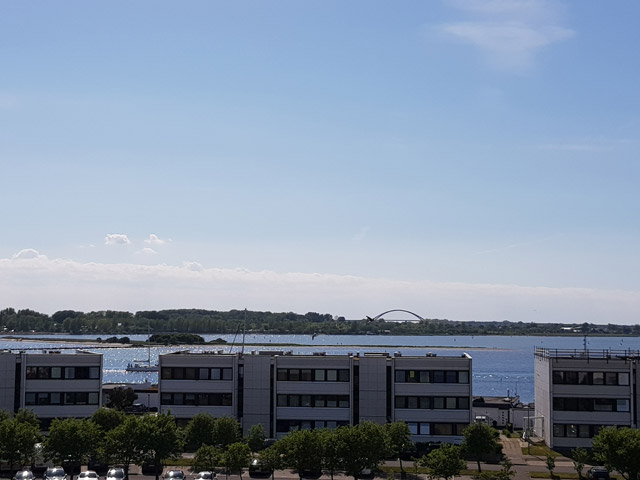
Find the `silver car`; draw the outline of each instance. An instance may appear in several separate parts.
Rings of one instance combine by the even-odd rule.
[[[43,480],[66,480],[67,476],[64,470],[61,466],[51,467],[47,468],[43,477]]]
[[[95,471],[91,470],[81,472],[78,476],[78,480],[97,480],[100,478],[99,477]]]
[[[35,480],[35,476],[34,475],[30,470],[26,469],[17,472],[13,478],[13,480]]]
[[[106,480],[123,480],[125,477],[125,473],[123,468],[113,468],[109,469],[106,476]]]

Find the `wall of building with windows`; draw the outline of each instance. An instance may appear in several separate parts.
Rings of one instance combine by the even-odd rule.
[[[456,357],[423,356],[419,357],[382,354],[326,355],[293,355],[289,353],[269,351],[244,354],[202,353],[177,353],[160,356],[160,411],[170,411],[185,423],[198,412],[205,411],[217,417],[225,415],[238,417],[245,432],[254,424],[261,423],[270,437],[281,437],[291,430],[313,428],[333,428],[369,420],[381,423],[403,420],[408,423],[416,441],[431,441],[460,442],[462,431],[471,421],[471,358],[467,355]]]
[[[637,396],[634,392],[640,354],[628,351],[552,350],[538,348],[535,352],[535,403],[536,415],[544,418],[543,422],[544,428],[543,437],[550,447],[564,449],[570,449],[579,446],[590,448],[594,437],[603,426],[628,426],[637,427]]]
[[[20,406],[33,410],[45,426],[54,418],[76,417],[81,418],[90,416],[101,406],[102,368],[102,355],[84,352],[79,352],[72,354],[50,353],[28,353],[16,355],[15,359],[20,365],[22,384],[20,388]]]

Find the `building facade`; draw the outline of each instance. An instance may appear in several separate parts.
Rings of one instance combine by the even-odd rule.
[[[58,350],[41,353],[26,353],[0,352],[0,376],[3,380],[0,386],[0,408],[10,412],[15,412],[22,408],[30,409],[40,418],[42,428],[46,430],[52,419],[72,417],[82,418],[91,416],[102,404],[102,355],[79,351],[72,354],[62,354]]]
[[[637,427],[637,417],[639,397],[635,387],[638,383],[640,352],[603,350],[555,350],[535,348],[535,416],[542,420],[536,432],[551,448],[570,449],[580,446],[587,448],[592,447],[592,439],[603,426]]]
[[[322,353],[311,355],[293,355],[287,352],[268,351],[245,354],[225,354],[221,352],[193,353],[181,352],[160,356],[160,412],[170,412],[185,423],[198,412],[206,412],[216,417],[233,416],[239,420],[245,433],[254,424],[262,424],[270,437],[278,438],[295,429],[329,428],[369,421],[380,423],[406,421],[416,442],[438,441],[458,443],[462,438],[462,430],[471,423],[472,359],[466,353],[458,357],[419,356],[403,356],[399,354],[329,355]]]

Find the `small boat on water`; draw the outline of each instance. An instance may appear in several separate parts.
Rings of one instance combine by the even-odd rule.
[[[159,372],[159,366],[155,365],[140,363],[129,363],[126,368],[126,371],[131,372]]]

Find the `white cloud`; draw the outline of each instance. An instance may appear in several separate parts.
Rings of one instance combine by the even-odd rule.
[[[504,285],[426,282],[312,273],[284,273],[238,269],[205,268],[196,262],[186,262],[180,266],[158,265],[82,263],[71,260],[51,259],[31,252],[28,260],[0,259],[0,289],[5,307],[28,308],[50,313],[65,308],[87,311],[109,309],[136,310],[174,308],[205,308],[222,310],[245,307],[258,310],[307,312],[312,311],[325,312],[354,319],[372,316],[392,308],[403,308],[428,318],[447,318],[455,320],[502,320],[548,322],[582,322],[607,323],[614,317],[617,323],[635,324],[640,306],[640,292],[578,288],[529,287]]]
[[[471,17],[461,21],[445,23],[437,26],[435,30],[447,38],[474,46],[492,66],[502,69],[521,71],[528,69],[533,65],[536,54],[543,48],[574,36],[574,31],[556,24],[557,10],[553,5],[543,1],[515,0],[451,0],[449,4]]]
[[[105,244],[108,245],[123,245],[130,244],[131,242],[126,234],[108,234],[105,238]]]
[[[145,247],[135,253],[145,255],[157,255],[157,252],[153,249],[149,247]]]
[[[150,234],[149,238],[145,240],[145,243],[152,245],[162,245],[166,243],[164,240],[160,239],[157,235],[153,234]]]
[[[12,258],[14,260],[38,259],[47,259],[46,255],[41,255],[37,250],[28,248],[29,249],[24,249],[13,255]]]

